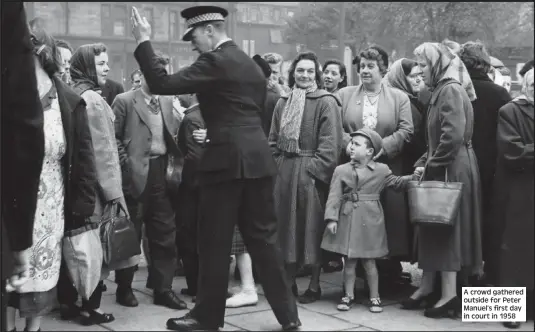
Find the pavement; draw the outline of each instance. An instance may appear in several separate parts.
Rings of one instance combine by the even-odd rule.
[[[323,293],[321,300],[308,305],[298,304],[300,319],[303,324],[301,331],[446,331],[509,331],[499,323],[471,323],[463,322],[459,319],[431,319],[424,316],[422,311],[408,311],[400,309],[399,301],[411,293],[402,294],[388,298],[382,298],[385,310],[381,313],[372,313],[363,305],[355,305],[349,312],[340,312],[336,308],[342,289],[342,272],[321,275],[320,285]],[[135,308],[126,308],[115,303],[115,288],[113,273],[105,282],[108,289],[103,295],[101,308],[107,313],[112,313],[115,317],[115,321],[111,323],[86,327],[76,322],[62,321],[57,311],[43,318],[41,331],[164,331],[167,318],[183,316],[188,311],[177,311],[152,304],[152,292],[145,288],[147,273],[146,267],[140,267],[133,284],[134,291],[140,304]],[[226,310],[225,325],[222,331],[273,331],[281,329],[263,294],[262,287],[258,285],[259,303],[254,306]],[[186,283],[184,277],[175,277],[173,288],[178,294],[181,288],[186,288]],[[405,264],[404,269],[412,274],[415,281],[421,272],[409,264]],[[301,294],[305,291],[308,284],[307,278],[300,278],[297,283]],[[520,326],[520,331],[533,331],[535,327],[532,320]],[[190,297],[182,296],[190,309],[194,306]],[[22,331],[25,325],[20,318],[17,324],[17,331]],[[236,288],[238,283],[231,281],[231,288]]]

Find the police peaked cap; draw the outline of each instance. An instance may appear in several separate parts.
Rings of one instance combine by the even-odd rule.
[[[184,9],[181,13],[182,18],[186,20],[187,29],[184,34],[182,38],[183,41],[191,41],[191,36],[193,31],[195,27],[202,23],[214,21],[224,21],[228,15],[228,11],[223,8],[215,6],[195,6]]]

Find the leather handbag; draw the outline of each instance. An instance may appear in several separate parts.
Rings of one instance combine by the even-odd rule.
[[[463,187],[463,183],[457,182],[448,182],[448,175],[446,169],[445,182],[437,181],[422,181],[425,175],[427,169],[427,165],[419,181],[409,181],[407,186],[409,206],[409,213],[411,222],[421,225],[439,225],[452,227],[459,211]]]
[[[127,216],[127,214],[122,204],[112,203],[106,206],[103,216],[107,216],[102,221],[100,228],[101,241],[103,254],[103,263],[107,266],[113,266],[134,256],[141,254],[141,251],[137,233],[133,224]]]

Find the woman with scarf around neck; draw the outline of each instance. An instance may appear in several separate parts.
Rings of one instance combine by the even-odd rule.
[[[521,94],[499,110],[497,138],[498,154],[495,179],[495,187],[501,189],[494,192],[492,223],[489,227],[493,230],[491,237],[493,246],[485,265],[489,275],[489,279],[494,285],[502,287],[526,287],[527,293],[527,319],[533,319],[534,259],[534,176],[534,75],[534,69],[530,69],[523,78]],[[503,324],[509,328],[518,328],[521,324],[517,322],[507,322]]]
[[[100,87],[104,85],[108,70],[106,47],[102,44],[81,45],[72,56],[70,72],[75,92],[81,96],[87,105],[88,122],[91,135],[97,178],[97,197],[94,210],[90,220],[99,223],[105,217],[104,212],[106,205],[114,203],[120,204],[126,209],[126,205],[123,195],[121,173],[113,123],[114,114],[111,108],[99,93]],[[100,309],[103,281],[101,281],[89,299],[83,299],[80,313],[83,317],[82,325],[90,325],[108,323],[114,320],[113,315],[104,313]],[[106,278],[109,271],[133,266],[137,264],[138,257],[136,255],[127,261],[116,264],[119,266],[103,266],[102,280]],[[61,305],[74,308],[77,297],[76,290],[71,290],[69,294],[65,294],[60,300]],[[67,278],[64,283],[70,283]]]
[[[457,296],[457,274],[463,272],[466,276],[481,273],[482,267],[481,238],[481,195],[479,175],[476,157],[471,145],[474,122],[473,110],[469,95],[463,85],[472,90],[470,95],[475,96],[470,78],[460,59],[441,43],[424,43],[415,49],[414,53],[423,75],[423,80],[433,93],[428,111],[426,129],[428,150],[415,165],[420,176],[426,167],[424,180],[433,180],[444,181],[446,173],[450,182],[463,182],[463,188],[459,211],[450,229],[426,225],[416,226],[417,248],[417,259],[419,267],[424,271],[420,287],[406,300],[402,301],[402,308],[407,309],[418,309],[425,300],[427,305],[424,315],[431,318],[447,317],[452,313],[460,313],[461,301]],[[436,272],[440,272],[441,288],[441,297],[435,304],[428,301],[433,291],[433,285]]]
[[[372,46],[360,52],[353,62],[357,67],[362,84],[343,88],[336,93],[340,98],[342,105],[342,116],[345,159],[341,162],[346,162],[349,155],[350,138],[349,134],[365,127],[369,128],[377,132],[383,139],[383,149],[374,157],[376,161],[387,164],[395,175],[403,175],[403,164],[402,153],[407,142],[411,140],[413,129],[412,119],[409,99],[406,94],[383,83],[383,78],[387,72],[388,64],[388,54],[378,46]],[[411,245],[409,236],[410,232],[410,226],[405,196],[405,192],[397,192],[387,187],[382,194],[381,202],[384,209],[385,221],[389,253],[389,257],[377,260],[377,264],[383,293],[400,291],[400,285],[410,285],[410,276],[403,277],[401,261],[410,260]],[[365,277],[360,264],[357,272],[359,276]]]
[[[269,143],[279,170],[275,183],[274,193],[276,213],[279,224],[278,230],[279,244],[284,255],[289,281],[293,284],[292,291],[301,303],[310,303],[319,299],[321,295],[319,281],[321,261],[320,246],[325,225],[324,220],[324,210],[331,178],[339,159],[339,152],[341,148],[342,131],[338,99],[322,88],[320,64],[315,54],[310,51],[298,55],[292,63],[289,74],[289,84],[292,90],[289,95],[281,97],[276,106],[269,136]],[[309,286],[303,295],[298,297],[298,290],[295,281],[296,271],[303,266],[312,266],[312,274]]]

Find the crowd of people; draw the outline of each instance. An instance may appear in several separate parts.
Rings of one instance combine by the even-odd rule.
[[[400,305],[405,310],[421,310],[429,318],[447,317],[461,313],[460,287],[489,285],[527,287],[528,318],[532,312],[533,294],[534,76],[533,59],[522,68],[522,90],[514,99],[510,94],[511,73],[499,60],[490,56],[483,42],[426,42],[415,48],[413,59],[401,58],[390,64],[388,52],[374,44],[360,51],[353,61],[361,83],[348,87],[348,68],[336,59],[322,63],[313,52],[302,52],[293,60],[286,76],[282,71],[283,58],[276,52],[250,58],[225,34],[226,9],[197,5],[181,12],[189,26],[182,40],[191,42],[200,55],[193,65],[171,74],[168,56],[151,49],[149,23],[132,10],[133,33],[138,45],[134,54],[141,68],[130,75],[131,90],[109,79],[108,51],[104,43],[87,44],[73,50],[68,43],[50,36],[37,18],[28,23],[21,2],[2,6],[12,14],[2,16],[2,273],[2,287],[3,321],[8,331],[15,331],[16,310],[26,321],[26,331],[40,331],[42,317],[59,302],[62,320],[78,320],[85,326],[112,322],[115,317],[99,309],[107,273],[115,271],[116,303],[130,308],[139,305],[131,286],[140,261],[138,255],[112,266],[103,266],[101,281],[90,297],[77,306],[79,296],[63,260],[61,244],[64,232],[88,223],[101,223],[106,206],[120,204],[136,229],[138,243],[145,237],[144,251],[150,268],[146,287],[154,291],[154,304],[178,310],[188,309],[181,295],[193,296],[196,305],[185,317],[168,319],[167,328],[177,330],[217,329],[223,325],[225,309],[258,304],[256,283],[261,282],[266,297],[284,331],[301,327],[296,304],[321,301],[320,274],[343,270],[343,291],[336,309],[346,312],[356,305],[356,277],[366,279],[367,307],[376,314],[383,311],[381,296],[412,284],[400,262],[417,263],[423,274],[420,286]],[[411,223],[406,184],[416,179],[463,182],[460,206],[451,229]],[[230,255],[235,255],[241,288],[233,294],[228,291]],[[183,266],[187,287],[176,295],[172,286],[177,265]],[[296,280],[300,276],[311,277],[307,290],[298,290]],[[506,327],[517,328],[521,322],[506,322]]]

